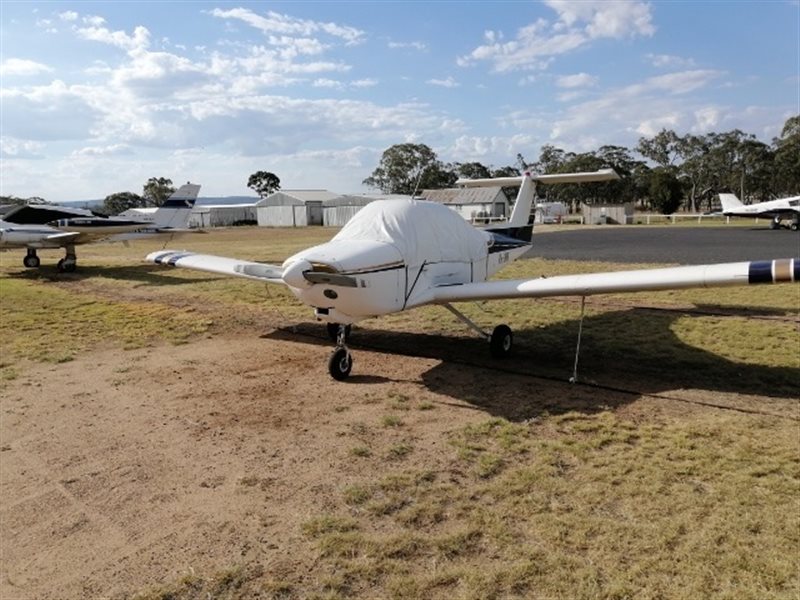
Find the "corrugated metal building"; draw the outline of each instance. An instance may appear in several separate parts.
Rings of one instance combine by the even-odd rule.
[[[256,209],[255,203],[241,204],[195,205],[192,211],[188,224],[189,228],[201,228],[256,224],[257,220]]]
[[[297,227],[323,224],[323,203],[334,199],[339,196],[327,190],[280,190],[261,200],[256,205],[256,213],[259,226],[282,227]]]
[[[362,194],[345,194],[323,203],[323,221],[325,226],[343,226],[362,208],[373,201],[380,200],[403,199],[409,200],[412,196],[400,195]]]
[[[583,203],[581,205],[581,213],[586,224],[628,224],[633,222],[634,204],[630,202],[618,204],[594,204],[590,205]]]
[[[510,214],[510,203],[501,186],[496,187],[483,187],[428,190],[423,190],[421,196],[427,200],[442,203],[454,210],[467,220],[474,221],[489,218],[504,218]]]

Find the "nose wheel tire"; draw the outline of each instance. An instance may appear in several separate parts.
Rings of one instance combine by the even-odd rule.
[[[506,325],[498,325],[493,331],[490,340],[490,352],[492,357],[497,358],[504,358],[510,354],[513,346],[513,335],[511,329]]]
[[[346,379],[349,375],[351,371],[353,362],[351,354],[346,348],[337,348],[330,357],[328,365],[330,375],[336,380],[341,381]]]

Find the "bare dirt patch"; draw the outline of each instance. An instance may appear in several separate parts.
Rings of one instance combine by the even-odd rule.
[[[451,432],[485,421],[495,406],[517,407],[567,403],[596,407],[619,406],[627,418],[654,422],[668,417],[675,404],[621,397],[614,393],[512,375],[493,376],[486,370],[454,365],[439,376],[446,379],[446,394],[425,383],[431,371],[441,367],[439,360],[361,351],[357,354],[358,375],[345,384],[329,381],[321,367],[330,349],[323,345],[251,334],[200,340],[189,345],[85,354],[66,364],[26,366],[22,375],[4,385],[0,399],[2,411],[2,575],[0,594],[3,598],[125,597],[183,578],[243,565],[261,565],[256,580],[306,582],[307,590],[317,589],[317,555],[302,526],[317,516],[340,511],[347,486],[379,479],[394,469],[429,470],[458,481],[462,470],[447,439]],[[705,408],[682,405],[682,415]],[[464,399],[483,398],[488,408]]]

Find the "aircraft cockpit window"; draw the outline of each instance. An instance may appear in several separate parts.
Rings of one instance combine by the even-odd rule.
[[[800,199],[795,199],[797,200],[790,200],[789,203],[790,206],[800,206]]]

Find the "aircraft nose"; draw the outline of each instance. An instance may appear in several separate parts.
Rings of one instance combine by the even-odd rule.
[[[282,278],[287,285],[299,289],[307,289],[313,284],[307,280],[304,275],[304,272],[312,270],[312,265],[306,260],[301,259],[289,265],[283,272]]]

